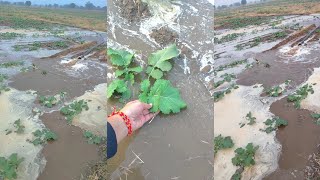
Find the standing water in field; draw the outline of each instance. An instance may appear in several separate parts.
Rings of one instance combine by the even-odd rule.
[[[145,124],[139,131],[119,144],[118,151],[115,157],[107,161],[108,178],[118,179],[122,178],[137,179],[213,179],[212,169],[213,151],[212,143],[213,131],[213,101],[209,93],[213,59],[213,5],[206,1],[138,1],[119,0],[115,1],[108,1],[108,48],[127,50],[135,54],[135,62],[145,69],[148,57],[151,53],[161,49],[172,43],[176,44],[180,52],[180,57],[172,59],[173,69],[165,75],[180,92],[183,100],[187,103],[187,108],[176,114],[166,115],[160,114],[149,123]],[[108,61],[108,72],[113,72],[108,75],[108,84],[113,81],[115,70]],[[124,104],[116,103],[111,98],[108,103],[108,107],[116,106],[120,109]],[[132,99],[138,99],[138,92],[134,90]]]

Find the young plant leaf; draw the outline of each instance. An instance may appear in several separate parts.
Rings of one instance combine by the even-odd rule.
[[[110,57],[111,61],[112,64],[116,66],[128,66],[130,64],[133,57],[133,54],[129,53],[128,51],[122,50],[115,50],[111,48],[108,48],[107,53]]]
[[[216,154],[219,150],[231,148],[235,145],[234,144],[230,136],[224,137],[223,138],[221,134],[220,135],[214,138],[214,154]]]

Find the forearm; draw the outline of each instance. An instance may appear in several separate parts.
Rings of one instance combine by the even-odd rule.
[[[114,115],[114,116],[109,117],[107,120],[113,128],[115,132],[116,136],[117,142],[118,143],[127,136],[128,132],[128,131],[127,127],[122,118],[118,115]]]

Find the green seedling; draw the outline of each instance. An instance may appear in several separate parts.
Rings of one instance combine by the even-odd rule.
[[[282,94],[283,90],[280,86],[275,86],[269,89],[268,88],[266,92],[268,96],[273,97],[277,97]]]
[[[232,177],[235,179],[239,179],[241,178],[241,174],[243,171],[245,167],[249,167],[255,165],[255,156],[256,152],[259,147],[260,146],[254,146],[253,143],[248,143],[246,147],[244,148],[238,148],[234,151],[235,153],[235,157],[232,158],[232,164],[239,167],[239,168]]]
[[[24,133],[25,126],[23,125],[22,124],[20,119],[16,120],[13,124],[13,129],[6,129],[5,132],[6,130],[6,135],[10,134],[10,133],[14,132],[18,134],[20,134]]]
[[[314,92],[313,87],[312,89],[312,85],[309,85],[307,84],[301,87],[293,94],[288,96],[287,101],[290,102],[294,102],[294,105],[296,109],[300,108],[301,101],[307,97],[309,93],[313,94]]]
[[[238,89],[239,87],[238,85],[234,84],[233,84],[225,90],[223,91],[214,92],[213,97],[214,95],[214,102],[217,102],[222,99],[225,95],[226,94],[227,94],[231,93],[232,89]]]
[[[233,140],[232,140],[230,136],[224,137],[220,134],[220,135],[214,138],[214,154],[215,154],[220,150],[231,148],[234,146]]]
[[[44,106],[50,108],[52,108],[58,101],[56,97],[52,96],[42,96],[42,94],[39,98],[39,103]]]
[[[53,132],[48,129],[44,129],[42,130],[37,130],[31,134],[35,135],[34,136],[34,139],[30,141],[30,142],[36,146],[39,145],[41,145],[49,141],[53,141],[58,139],[57,135]]]
[[[103,137],[100,137],[95,135],[91,132],[89,131],[85,131],[83,134],[83,136],[88,140],[86,141],[90,144],[94,144],[98,145],[103,141]]]
[[[234,79],[237,77],[233,74],[230,74],[226,73],[220,76],[223,77],[223,80],[221,80],[215,83],[214,87],[217,88],[218,87],[225,82],[231,82],[233,78]]]
[[[320,114],[314,113],[315,114],[311,114],[311,117],[315,119],[316,119],[315,122],[316,125],[320,125]]]
[[[229,34],[222,37],[220,39],[216,38],[214,40],[215,43],[219,44],[232,41],[238,38],[239,37],[244,35],[246,33],[231,33],[233,34]]]
[[[235,61],[229,64],[219,66],[215,71],[218,71],[216,72],[221,71],[222,71],[229,68],[232,68],[245,63],[247,62],[247,59],[243,60],[237,61]]]
[[[2,63],[0,65],[0,68],[10,68],[19,66],[23,66],[24,64],[24,62],[20,61],[12,61],[8,62]]]
[[[24,158],[19,158],[18,154],[16,153],[12,153],[8,158],[2,157],[0,157],[0,179],[9,180],[17,179],[17,170],[19,166],[24,160]]]
[[[273,131],[277,130],[278,128],[282,126],[286,126],[288,125],[288,121],[285,120],[278,117],[273,117],[272,119],[268,119],[263,123],[267,126],[266,129],[262,130],[263,131],[269,134],[270,133]]]
[[[25,35],[21,34],[12,32],[6,32],[4,33],[0,33],[0,40],[9,40],[14,39],[19,37],[23,37]]]
[[[78,100],[80,101],[75,101],[68,105],[67,105],[60,109],[60,113],[66,116],[66,121],[67,119],[68,124],[71,124],[74,117],[79,114],[85,109],[86,111],[90,109],[89,108],[86,101],[82,100]]]

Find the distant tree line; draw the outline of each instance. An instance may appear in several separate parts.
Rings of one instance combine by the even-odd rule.
[[[246,5],[247,4],[247,0],[240,0],[240,2],[237,2],[229,5],[225,5],[215,6],[214,8],[219,10],[224,9],[231,7],[237,7],[242,5]],[[252,3],[265,2],[268,0],[257,0]]]
[[[0,5],[9,5],[26,6],[32,6],[30,5],[37,7],[55,8],[62,8],[79,9],[97,10],[106,10],[106,6],[100,7],[102,6],[96,6],[92,3],[89,1],[83,6],[78,5],[74,3],[67,4],[61,5],[54,3],[56,4],[50,4],[42,5],[32,4],[32,2],[31,1],[27,1],[23,2],[24,1],[18,2],[14,2],[4,1],[0,0]]]

